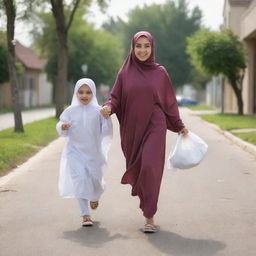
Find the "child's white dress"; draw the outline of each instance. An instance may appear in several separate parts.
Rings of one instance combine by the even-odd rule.
[[[59,191],[61,196],[68,197],[82,198],[92,201],[98,201],[104,190],[104,184],[103,173],[106,166],[106,160],[107,154],[112,138],[112,123],[111,118],[105,119],[100,112],[101,107],[98,104],[95,95],[94,98],[88,105],[83,105],[73,98],[71,106],[64,110],[56,127],[60,136],[67,136],[67,141],[61,157],[59,180]],[[62,130],[61,125],[68,122],[72,125],[68,130]],[[76,93],[80,86],[76,86],[74,95],[76,98]],[[96,91],[95,87],[90,90]]]

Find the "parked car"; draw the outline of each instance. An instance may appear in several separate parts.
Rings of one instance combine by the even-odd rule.
[[[195,100],[187,97],[181,96],[176,96],[177,101],[179,106],[187,106],[196,105],[199,103]]]

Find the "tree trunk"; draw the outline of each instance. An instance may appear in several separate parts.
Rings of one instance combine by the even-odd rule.
[[[60,114],[63,112],[64,108],[65,98],[65,94],[67,79],[67,74],[68,56],[67,33],[64,11],[63,2],[62,0],[51,0],[52,10],[54,18],[55,18],[56,28],[58,39],[58,64],[57,79],[55,95],[56,109],[56,118],[59,118]]]
[[[67,35],[64,34],[60,36],[63,38],[61,43],[59,43],[58,58],[58,71],[56,89],[55,93],[56,105],[56,117],[59,118],[60,114],[63,112],[64,108],[65,101],[66,95],[65,90],[66,92],[67,76],[68,56],[68,50],[67,43],[64,42],[67,41]]]
[[[14,116],[14,121],[15,125],[14,130],[16,132],[24,132],[24,130],[22,120],[21,109],[19,101],[19,92],[18,81],[16,72],[15,59],[15,44],[14,37],[15,21],[16,13],[15,6],[13,0],[4,0],[4,4],[7,18],[7,35],[8,55],[7,57],[9,73],[11,87],[12,99],[12,105]]]
[[[66,96],[67,74],[68,66],[68,31],[73,21],[74,15],[78,7],[80,0],[72,1],[72,7],[69,18],[66,24],[63,2],[63,0],[51,0],[52,10],[53,15],[55,19],[56,27],[58,38],[59,45],[58,50],[58,71],[56,89],[55,93],[56,111],[56,117],[58,118],[64,109],[64,105]]]
[[[238,113],[239,115],[243,115],[243,104],[242,93],[242,89],[239,89],[237,83],[238,85],[238,80],[237,82],[236,78],[232,77],[228,79],[230,80],[230,82],[236,96],[237,100],[238,109]]]

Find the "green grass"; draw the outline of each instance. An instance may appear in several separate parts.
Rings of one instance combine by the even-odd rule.
[[[31,156],[58,136],[55,127],[58,119],[52,118],[45,119],[24,125],[25,133],[14,133],[13,128],[7,129],[0,131],[0,176],[4,175],[11,169],[15,167],[19,164],[23,162],[29,157]]]
[[[202,105],[204,104],[201,104],[193,106],[188,106],[189,109],[194,110],[217,110],[217,108],[212,106]]]
[[[256,128],[256,115],[244,115],[244,116],[233,114],[215,114],[213,115],[200,115],[203,119],[209,122],[213,123],[217,125],[222,129],[224,130],[241,129],[252,128]],[[256,132],[250,132],[246,133],[234,133],[234,135],[239,137],[244,140],[253,144],[256,144]]]
[[[56,107],[52,104],[48,104],[50,105],[46,105],[31,107],[24,107],[23,106],[22,111],[26,111],[38,109],[51,108],[53,108]],[[12,109],[10,108],[0,108],[0,114],[8,113],[12,112]]]
[[[215,114],[213,115],[200,115],[201,117],[207,121],[211,122],[217,125],[222,129],[226,130],[239,129],[252,128],[256,128],[256,115],[244,115],[244,116],[233,114]]]
[[[246,141],[255,145],[256,145],[256,132],[250,132],[246,133],[234,133],[232,134]]]

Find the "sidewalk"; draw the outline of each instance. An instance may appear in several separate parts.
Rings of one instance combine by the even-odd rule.
[[[15,170],[12,177],[4,180],[0,178],[0,256],[68,256],[72,255],[101,256],[145,256],[227,256],[231,255],[240,256],[254,256],[256,249],[255,241],[256,233],[256,207],[255,203],[256,185],[256,162],[252,156],[235,145],[215,130],[211,128],[197,116],[191,116],[188,111],[182,110],[182,118],[192,131],[201,136],[209,144],[209,151],[203,162],[198,166],[190,170],[173,172],[165,170],[161,190],[156,218],[156,223],[160,226],[160,230],[157,234],[147,235],[140,231],[144,221],[140,210],[138,198],[130,196],[131,190],[130,185],[121,185],[120,181],[125,167],[125,161],[120,149],[119,129],[116,118],[113,118],[114,124],[114,140],[111,147],[108,170],[106,174],[107,189],[102,198],[98,209],[92,212],[92,217],[95,222],[95,226],[91,228],[82,228],[77,201],[73,199],[63,199],[59,197],[57,188],[59,161],[64,142],[63,137],[54,141],[27,162]],[[175,141],[176,135],[168,131],[166,155]]]
[[[23,124],[29,123],[34,121],[50,117],[55,115],[55,109],[53,108],[42,108],[44,109],[39,109],[24,111],[22,113]],[[14,127],[14,117],[13,113],[8,113],[4,114],[0,114],[0,130],[6,129],[9,128]]]

